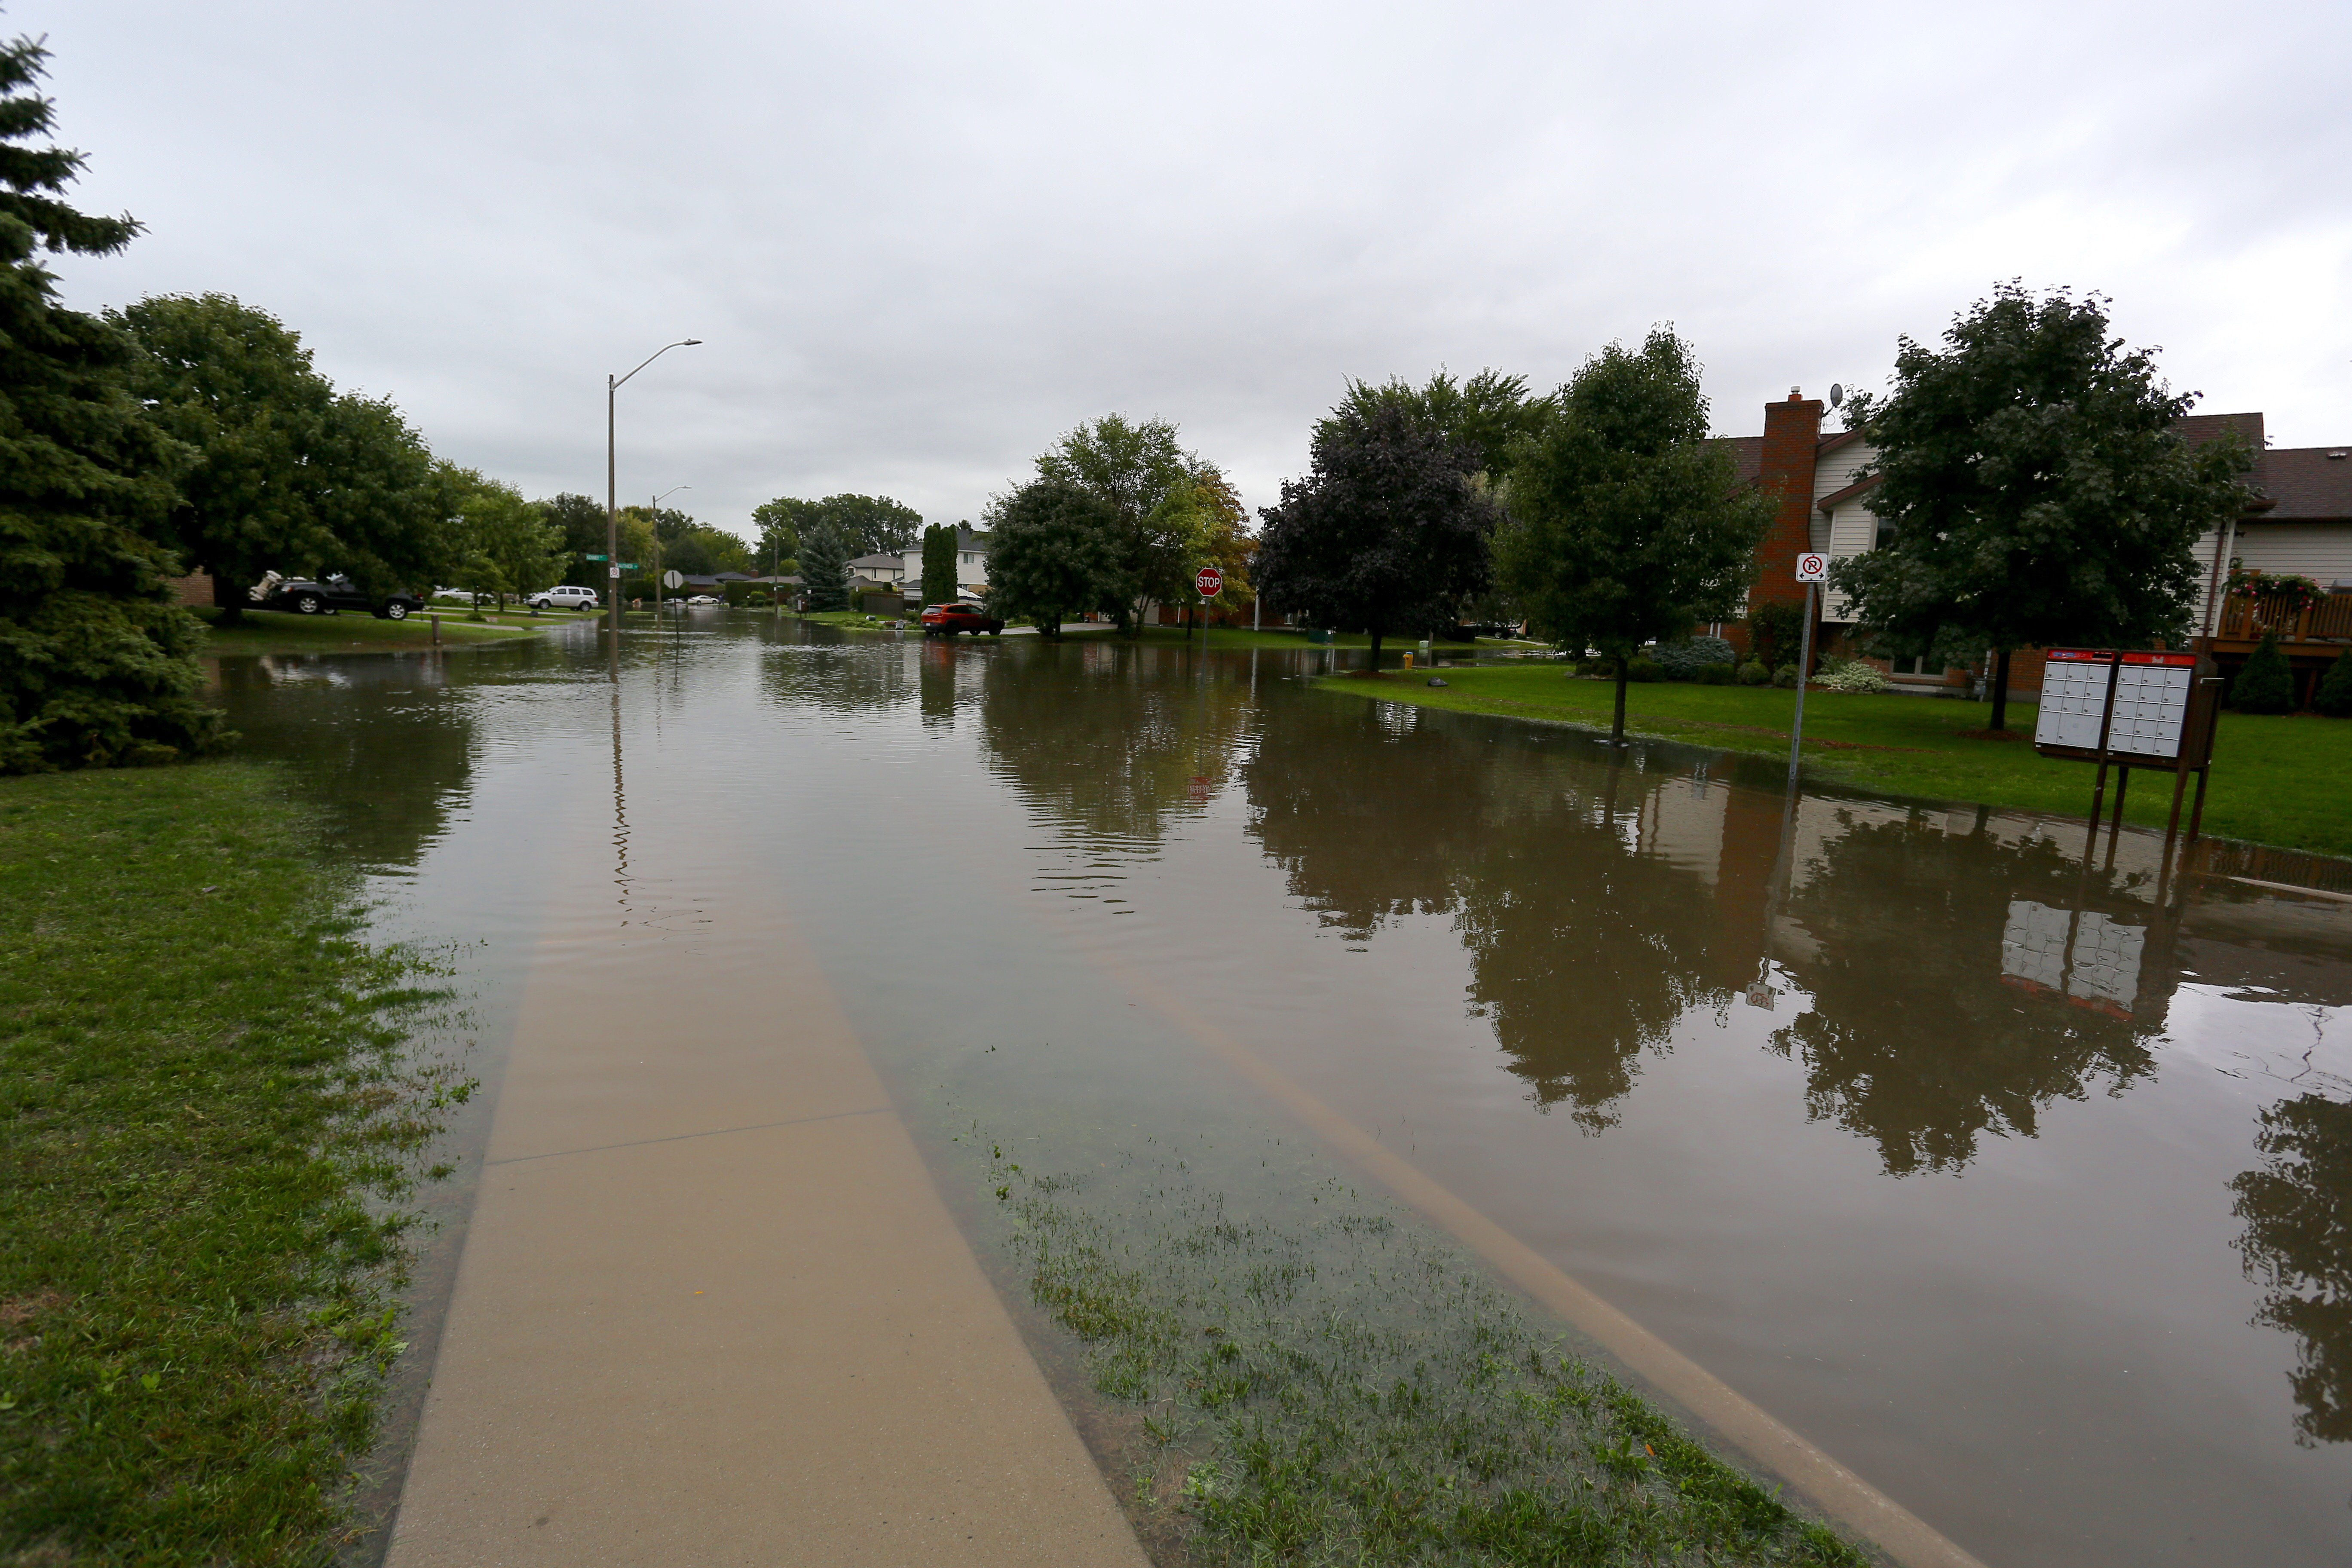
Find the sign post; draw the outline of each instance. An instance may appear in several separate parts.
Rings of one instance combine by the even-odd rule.
[[[1827,581],[1828,556],[1818,552],[1804,552],[1796,557],[1795,579],[1805,585],[1804,617],[1801,645],[1788,779],[1792,791],[1798,783],[1801,743],[1805,689],[1810,668],[1811,649],[1815,621],[1815,585]]]
[[[1221,592],[1223,585],[1223,578],[1221,569],[1212,563],[1200,568],[1194,578],[1194,585],[1202,601],[1201,611],[1204,649],[1208,641],[1207,605]]]

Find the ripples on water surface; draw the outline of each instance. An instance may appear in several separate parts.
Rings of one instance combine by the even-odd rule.
[[[711,613],[607,655],[586,627],[522,647],[451,656],[228,662],[221,686],[253,751],[292,761],[341,850],[371,870],[386,934],[467,946],[487,1078],[552,901],[677,951],[677,983],[630,1025],[691,1049],[695,935],[751,900],[781,902],[810,939],[951,1189],[983,1177],[952,1136],[983,1123],[1047,1168],[1084,1172],[1190,1139],[1223,1150],[1227,1202],[1276,1207],[1297,1195],[1251,1153],[1297,1135],[1142,997],[1171,994],[1990,1563],[2340,1563],[2352,1539],[2352,1068],[2343,1018],[2352,972],[2347,908],[2197,878],[2173,909],[2155,905],[2153,843],[2127,837],[2112,868],[2084,868],[2078,827],[1982,812],[1810,795],[1786,814],[1769,770],[1663,744],[1613,755],[1578,732],[1377,705],[1307,689],[1310,655],[856,638],[791,621]],[[1001,1262],[1001,1215],[969,1203],[976,1240]]]

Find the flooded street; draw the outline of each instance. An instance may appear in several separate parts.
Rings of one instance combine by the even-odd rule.
[[[618,1030],[681,1064],[711,1047],[712,1018],[794,1015],[793,972],[711,956],[782,920],[808,948],[992,1279],[1018,1289],[1012,1227],[988,1196],[990,1147],[1040,1171],[1106,1172],[1181,1152],[1188,1177],[1269,1215],[1319,1202],[1318,1182],[1377,1188],[1381,1176],[1299,1112],[1319,1106],[1986,1564],[2339,1563],[2352,1553],[2352,907],[2200,876],[2158,907],[2155,840],[2135,836],[2086,868],[2079,825],[1822,793],[1786,806],[1774,768],[1662,743],[1613,753],[1582,732],[1372,703],[1309,688],[1319,655],[856,637],[788,619],[712,611],[607,649],[591,627],[464,655],[225,661],[220,692],[252,753],[287,760],[369,882],[381,934],[438,949],[475,993],[474,1068],[490,1092],[457,1134],[466,1162],[439,1206],[460,1237],[523,988],[560,983],[566,942],[618,940],[636,952],[625,1003],[584,987],[581,1027]],[[1096,1192],[1139,1237],[1171,1221],[1108,1174]],[[1041,1342],[1039,1357],[1072,1405],[1091,1398]],[[450,1245],[424,1277],[446,1291]]]

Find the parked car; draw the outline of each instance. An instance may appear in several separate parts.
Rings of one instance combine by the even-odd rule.
[[[346,609],[365,610],[379,618],[400,620],[425,607],[425,601],[412,594],[395,593],[379,600],[371,598],[347,578],[334,575],[324,579],[279,579],[272,572],[249,594],[258,608],[310,615],[331,614]]]
[[[595,590],[583,586],[562,585],[543,590],[528,597],[527,602],[533,608],[583,609],[599,605],[599,595]]]
[[[698,594],[689,597],[686,602],[691,605],[715,605],[723,602],[719,598],[712,595]]]
[[[926,607],[921,613],[920,621],[924,635],[955,636],[959,633],[1002,635],[1004,622],[989,616],[982,606],[967,602],[950,602]]]

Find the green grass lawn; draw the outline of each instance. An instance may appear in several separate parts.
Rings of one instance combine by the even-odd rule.
[[[1967,736],[1989,723],[1990,705],[1897,695],[1868,696],[1811,690],[1806,695],[1806,768],[1812,774],[1887,793],[2081,816],[2087,811],[2095,770],[2087,764],[2041,758],[2027,741],[1990,741]],[[2221,721],[2203,828],[2211,835],[2331,855],[2352,855],[2352,811],[2346,806],[2347,780],[2352,778],[2352,722],[2305,715],[2272,717],[2224,712]],[[1318,684],[1327,689],[1451,710],[1608,729],[1613,691],[1610,681],[1573,678],[1559,663],[1443,670],[1446,689],[1430,689],[1420,674],[1328,678]],[[1795,693],[1781,689],[1651,682],[1628,689],[1628,728],[1643,735],[1785,758]],[[2126,802],[2126,819],[2160,827],[2169,809],[2170,775],[2136,772]],[[2011,704],[2011,730],[2030,737],[2035,710]]]
[[[380,620],[361,611],[308,616],[290,612],[247,610],[236,624],[221,625],[217,609],[205,605],[194,611],[210,627],[203,652],[269,654],[400,650],[435,646],[430,616],[440,617],[440,647],[454,647],[506,641],[558,626],[595,618],[574,612],[550,612],[534,619],[526,612],[510,611],[501,616],[486,611],[483,622],[470,621],[466,607],[455,605],[415,613],[404,621]]]
[[[870,616],[861,612],[846,611],[817,612],[814,611],[795,612],[787,610],[787,617],[856,631],[893,631],[897,629],[884,625],[886,619],[899,618],[905,621],[908,629],[913,629],[913,617],[892,617]]]
[[[1245,626],[1209,628],[1206,646],[1218,649],[1276,648],[1293,651],[1305,651],[1327,646],[1309,643],[1306,631],[1278,628],[1257,630]],[[1199,629],[1154,625],[1142,627],[1141,642],[1155,644],[1202,646],[1204,637]],[[1328,645],[1343,648],[1369,648],[1369,638],[1361,634],[1342,633]],[[1417,649],[1417,639],[1390,637],[1383,641],[1383,658],[1393,653]],[[1116,628],[1108,623],[1088,626],[1082,632],[1066,632],[1066,637],[1117,637]],[[1437,643],[1433,650],[1462,655],[1474,651],[1474,644]]]
[[[354,1461],[373,1442],[381,1375],[401,1347],[395,1300],[406,1260],[404,1195],[440,1110],[467,1089],[404,1067],[399,1017],[422,1003],[414,965],[354,941],[346,884],[308,854],[317,826],[260,764],[228,763],[0,779],[0,1560],[41,1564],[324,1563],[351,1527],[341,1499]]]

